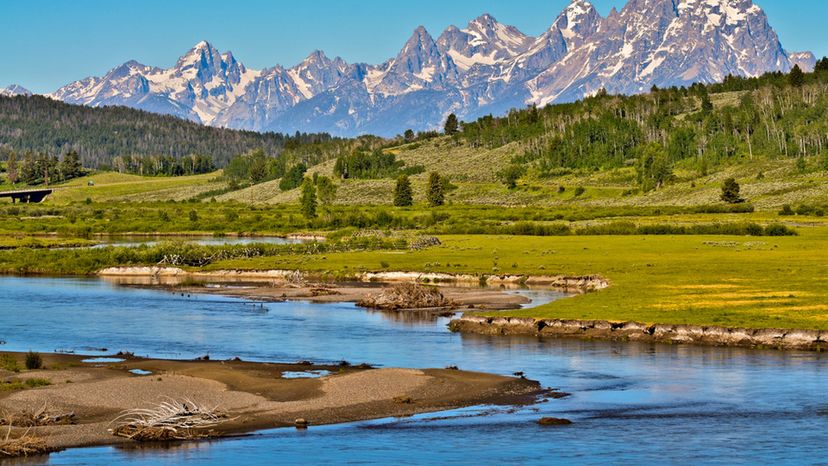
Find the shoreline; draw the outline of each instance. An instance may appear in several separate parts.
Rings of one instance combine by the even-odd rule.
[[[828,331],[792,329],[771,329],[732,328],[716,326],[660,324],[647,324],[636,322],[613,322],[605,320],[575,320],[505,317],[465,316],[451,320],[448,328],[453,332],[470,334],[489,335],[528,336],[546,338],[563,338],[631,342],[675,344],[692,344],[710,346],[787,350],[820,351],[828,350]]]
[[[20,424],[11,428],[12,437],[27,433],[45,440],[49,451],[78,447],[139,443],[113,434],[118,416],[126,410],[151,408],[164,401],[188,401],[211,408],[216,406],[222,414],[222,421],[206,432],[208,438],[218,438],[271,428],[294,426],[299,418],[306,420],[310,426],[350,422],[389,417],[402,417],[479,405],[522,405],[535,403],[540,396],[549,393],[536,382],[519,378],[449,369],[402,369],[344,365],[317,365],[307,362],[291,364],[240,361],[193,360],[189,361],[144,358],[120,354],[112,356],[120,361],[87,363],[82,361],[91,357],[71,354],[42,354],[46,368],[16,373],[0,369],[0,381],[48,380],[49,385],[13,390],[0,390],[0,425],[4,416],[19,416],[43,407],[48,414],[66,418],[71,413],[71,422],[31,427]],[[0,353],[22,362],[24,353]],[[287,377],[295,373],[314,374],[306,378]],[[131,371],[147,371],[137,375]]]

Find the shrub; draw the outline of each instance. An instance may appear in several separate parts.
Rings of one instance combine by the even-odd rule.
[[[518,179],[526,174],[526,169],[523,165],[512,164],[497,174],[501,181],[505,184],[508,189],[512,189],[516,188],[517,183]]]
[[[15,358],[9,355],[2,355],[0,358],[0,369],[2,369],[13,372],[19,372],[20,368]]]
[[[801,205],[797,207],[796,212],[797,215],[809,215],[813,213],[814,209],[814,207],[806,205]]]
[[[795,214],[793,210],[790,205],[786,204],[785,204],[779,212],[778,214],[781,216],[791,216]]]
[[[631,222],[613,222],[608,224],[598,225],[593,225],[582,228],[577,231],[577,235],[632,235],[637,234],[637,228],[635,224]]]
[[[780,224],[772,224],[767,226],[764,230],[764,234],[767,236],[796,236],[798,232],[784,225]]]
[[[755,207],[751,204],[743,203],[737,204],[713,205],[703,205],[689,208],[692,213],[711,213],[715,214],[720,213],[751,213],[755,211]]]
[[[540,224],[532,222],[519,222],[499,229],[500,234],[527,236],[565,236],[571,234],[571,230],[568,225],[559,223],[551,224]]]
[[[753,236],[761,236],[764,234],[764,230],[760,225],[753,223],[749,223],[747,226],[747,231],[748,235]]]
[[[40,354],[35,352],[29,351],[26,355],[25,361],[25,365],[27,369],[31,370],[38,369],[42,368],[43,366],[42,358]]]

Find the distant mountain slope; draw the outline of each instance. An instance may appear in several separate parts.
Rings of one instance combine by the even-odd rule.
[[[198,43],[167,70],[130,61],[115,68],[102,77],[92,77],[66,85],[49,96],[65,102],[93,106],[120,105],[171,115],[214,126],[263,131],[323,131],[346,136],[367,133],[392,136],[410,128],[416,130],[435,129],[451,111],[465,120],[526,105],[573,101],[606,89],[614,93],[634,94],[657,87],[722,81],[727,75],[755,76],[772,71],[788,72],[795,63],[808,70],[814,66],[814,56],[807,52],[789,54],[780,43],[763,10],[750,0],[630,0],[621,11],[614,10],[604,19],[587,0],[574,0],[539,37],[530,37],[484,13],[462,29],[451,26],[435,40],[423,27],[417,28],[398,54],[381,65],[351,64],[317,51],[293,68],[248,69],[228,52],[222,53],[206,41]]]
[[[29,90],[21,86],[16,84],[11,85],[4,88],[0,88],[0,96],[9,97],[20,95],[28,96],[33,94]]]
[[[235,155],[260,147],[271,153],[279,153],[287,138],[280,134],[250,132],[208,127],[193,122],[123,107],[92,108],[67,104],[38,96],[17,96],[13,97],[0,97],[0,149],[7,148],[22,152],[29,150],[61,156],[70,150],[77,150],[86,166],[93,167],[109,164],[114,156],[170,155],[176,157],[192,154],[211,155],[219,166]]]

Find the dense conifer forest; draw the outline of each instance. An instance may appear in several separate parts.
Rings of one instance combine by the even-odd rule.
[[[298,134],[289,136],[275,133],[260,133],[209,127],[180,119],[122,107],[92,108],[67,104],[40,96],[17,96],[13,97],[0,97],[0,146],[7,155],[12,150],[22,159],[27,151],[59,158],[72,151],[76,151],[85,167],[92,168],[111,168],[142,174],[181,174],[181,170],[191,173],[198,172],[198,162],[175,164],[173,160],[207,155],[216,167],[224,166],[232,157],[259,148],[270,154],[278,154],[286,147],[332,140],[327,134]]]

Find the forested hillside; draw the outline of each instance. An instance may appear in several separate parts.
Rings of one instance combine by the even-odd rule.
[[[820,60],[816,73],[804,74],[797,68],[789,74],[774,73],[751,79],[729,77],[722,83],[708,86],[696,85],[689,88],[653,89],[650,94],[638,96],[616,96],[603,93],[576,103],[513,111],[503,118],[486,117],[464,124],[454,137],[472,147],[491,149],[514,143],[518,145],[518,155],[513,158],[513,165],[501,175],[509,182],[531,172],[542,178],[553,178],[577,169],[598,170],[635,165],[644,189],[657,188],[669,180],[673,166],[680,164],[703,175],[714,166],[759,158],[773,159],[794,158],[828,157],[828,60]]]
[[[92,168],[115,165],[114,159],[120,156],[121,169],[138,173],[145,164],[149,175],[151,165],[161,166],[164,157],[178,159],[195,154],[211,157],[216,166],[224,166],[233,156],[259,148],[272,155],[280,153],[286,144],[296,146],[305,143],[331,140],[331,136],[320,134],[286,136],[275,133],[260,133],[208,127],[173,117],[159,115],[123,107],[92,108],[67,104],[39,96],[18,96],[14,97],[0,97],[0,148],[17,152],[20,159],[27,151],[61,157],[72,150],[77,152],[84,166]],[[154,156],[155,162],[149,160],[144,163],[137,159]],[[158,174],[174,174],[159,168]]]

